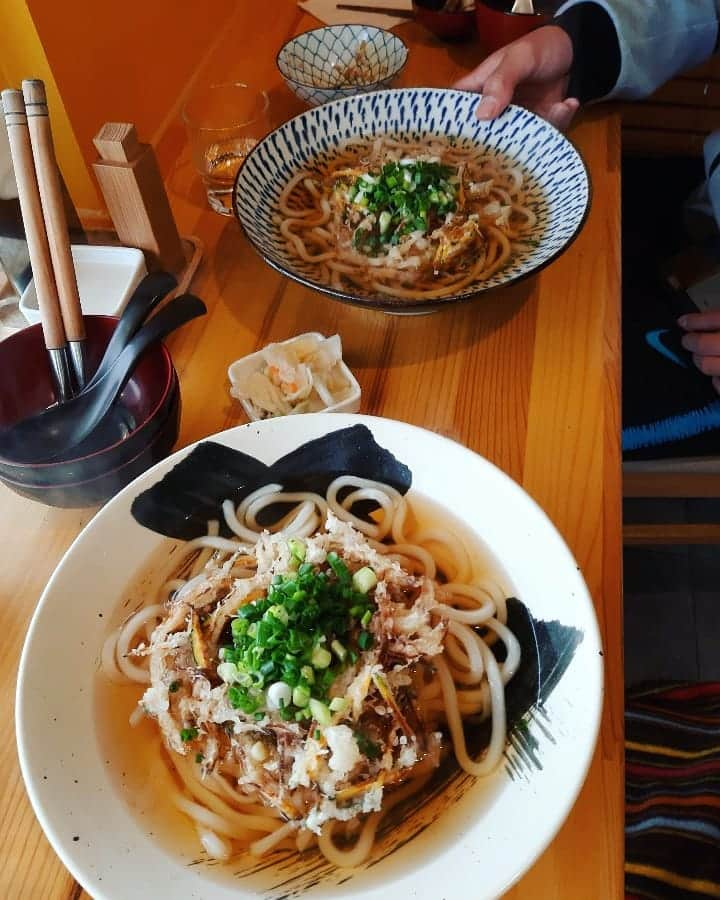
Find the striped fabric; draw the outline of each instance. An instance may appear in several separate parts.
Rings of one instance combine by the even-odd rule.
[[[701,900],[705,898],[720,898],[720,683],[682,683],[649,685],[632,690],[626,698],[626,750],[626,853],[625,872],[626,900]]]

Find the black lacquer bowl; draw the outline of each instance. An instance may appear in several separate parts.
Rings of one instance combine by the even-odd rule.
[[[121,411],[111,429],[100,429],[68,453],[67,457],[49,462],[26,462],[0,457],[0,480],[17,493],[53,506],[79,507],[100,504],[170,452],[177,438],[180,413],[180,393],[178,380],[167,347],[158,343],[144,354],[118,400]],[[4,428],[51,405],[56,400],[40,325],[21,330],[0,343],[0,428]],[[118,320],[109,316],[86,316],[89,373],[97,366]]]

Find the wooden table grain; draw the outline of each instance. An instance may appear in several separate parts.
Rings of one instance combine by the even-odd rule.
[[[573,550],[593,596],[605,645],[606,691],[600,738],[586,783],[564,827],[532,868],[506,896],[515,900],[609,900],[623,895],[623,713],[619,379],[619,128],[617,119],[597,110],[576,124],[570,135],[587,162],[593,182],[593,207],[580,237],[564,255],[534,279],[474,302],[423,317],[392,317],[336,303],[279,276],[256,256],[234,221],[209,212],[191,165],[181,125],[173,123],[158,147],[180,231],[200,236],[206,252],[193,288],[208,303],[209,313],[168,340],[181,380],[183,415],[179,447],[245,420],[241,409],[229,396],[225,370],[232,360],[271,342],[308,330],[341,335],[347,361],[363,386],[362,412],[408,421],[453,438],[492,460],[525,488],[546,511]],[[0,704],[7,737],[0,744],[0,895],[8,900],[83,898],[88,896],[61,865],[34,818],[21,779],[11,729],[18,661],[29,618],[53,569],[94,510],[56,510],[27,501],[0,486],[0,635]],[[290,36],[318,24],[290,0],[272,0],[272,16],[257,16],[257,4],[243,3],[203,64],[202,79],[248,79],[269,89],[276,123],[303,109],[275,71],[275,52]],[[444,46],[412,22],[397,29],[412,49],[402,85],[448,85],[479,58],[476,45]],[[154,61],[143,61],[151,84]]]

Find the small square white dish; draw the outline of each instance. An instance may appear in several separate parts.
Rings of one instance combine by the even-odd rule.
[[[270,413],[263,415],[262,410],[255,406],[245,390],[249,378],[264,371],[269,365],[267,354],[279,349],[281,353],[288,351],[292,352],[301,348],[305,351],[314,344],[317,349],[336,340],[339,347],[339,358],[335,364],[333,376],[333,381],[340,381],[341,387],[327,396],[327,386],[325,389],[326,397],[323,401],[314,389],[309,402],[312,408],[305,408],[309,404],[301,401],[297,407],[275,415],[300,414],[313,412],[335,412],[354,413],[359,411],[361,399],[361,388],[355,377],[342,358],[342,352],[339,335],[328,338],[316,331],[302,334],[281,342],[270,344],[260,350],[239,359],[232,363],[228,369],[228,376],[231,383],[230,395],[240,402],[251,422],[274,416]]]
[[[73,245],[71,249],[75,268],[82,310],[85,315],[108,315],[119,316],[127,303],[134,289],[147,272],[144,255],[141,250],[135,248],[82,245]],[[40,320],[37,298],[33,279],[31,280],[20,298],[19,309],[29,324],[37,324]]]

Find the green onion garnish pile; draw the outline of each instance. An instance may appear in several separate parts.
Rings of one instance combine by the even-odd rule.
[[[426,233],[439,224],[446,214],[457,209],[458,174],[453,167],[434,162],[404,160],[385,164],[378,174],[366,173],[355,180],[348,190],[347,199],[355,208],[363,210],[366,214],[374,213],[377,219],[372,228],[359,227],[354,230],[353,246],[367,255],[376,255],[386,247],[398,244],[403,237],[415,231]]]
[[[328,699],[329,688],[343,669],[357,661],[359,653],[373,647],[373,637],[368,628],[376,607],[369,593],[376,585],[377,579],[372,569],[366,566],[353,574],[335,552],[328,553],[326,565],[317,567],[304,561],[305,547],[301,540],[291,539],[289,545],[297,570],[293,573],[275,576],[266,596],[241,608],[231,625],[233,645],[221,648],[218,675],[229,685],[228,698],[232,706],[261,720],[267,710],[276,711],[284,721],[314,719],[321,725],[330,724],[332,713],[342,713],[349,703],[343,698]]]

